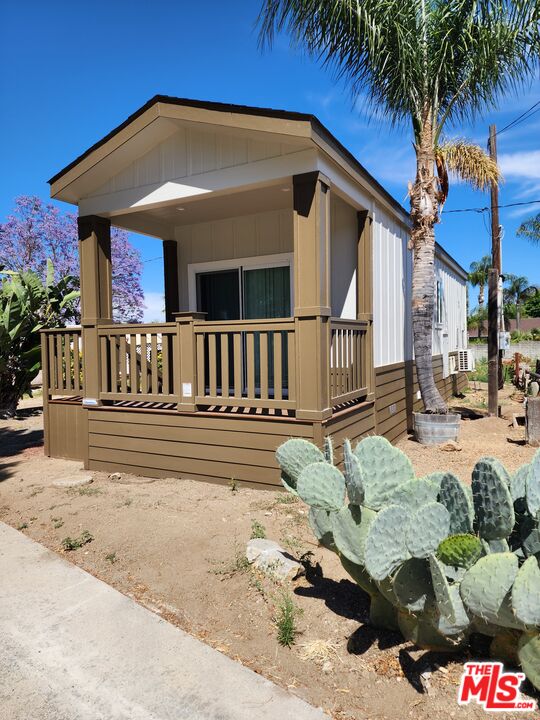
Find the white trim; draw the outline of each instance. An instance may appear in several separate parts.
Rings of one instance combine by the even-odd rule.
[[[209,272],[218,272],[223,270],[247,268],[248,269],[258,269],[272,267],[280,267],[287,266],[291,269],[290,277],[291,311],[294,306],[293,269],[293,253],[280,253],[276,254],[266,255],[221,260],[199,263],[190,263],[187,268],[188,278],[189,308],[191,313],[197,311],[197,298],[196,275],[200,273]]]

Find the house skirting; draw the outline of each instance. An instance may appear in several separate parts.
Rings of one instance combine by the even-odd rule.
[[[354,445],[363,436],[378,433],[395,442],[411,428],[413,411],[421,409],[413,362],[407,362],[377,368],[375,400],[343,408],[324,422],[303,421],[292,417],[223,414],[207,412],[179,413],[175,410],[109,407],[83,408],[79,399],[50,400],[45,418],[46,454],[55,457],[65,457],[82,460],[88,469],[108,472],[117,471],[152,477],[186,477],[225,484],[233,480],[242,485],[264,488],[280,486],[279,470],[275,460],[275,449],[289,437],[301,437],[321,445],[325,435],[331,435],[339,459],[344,439],[349,438]],[[434,357],[435,377],[438,386],[446,400],[466,387],[466,376],[462,374],[443,378],[442,357]]]

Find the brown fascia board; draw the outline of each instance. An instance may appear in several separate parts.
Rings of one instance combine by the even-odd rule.
[[[309,122],[316,133],[357,172],[384,197],[396,212],[408,219],[409,213],[393,197],[332,134],[314,115],[305,113],[217,102],[210,102],[160,95],[156,95],[118,126],[48,180],[50,186],[54,183],[97,149],[106,143],[154,105],[160,103],[224,112],[288,120]]]

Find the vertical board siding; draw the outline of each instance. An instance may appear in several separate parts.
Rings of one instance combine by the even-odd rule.
[[[374,211],[373,234],[373,302],[374,358],[375,366],[379,367],[403,361],[412,357],[410,311],[411,251],[407,248],[408,238],[406,230],[378,208]]]
[[[180,310],[185,311],[189,310],[188,264],[200,263],[244,258],[293,252],[293,209],[281,209],[184,226],[176,227],[176,237],[178,247]]]
[[[467,316],[466,281],[453,270],[440,256],[436,256],[435,263],[435,273],[436,281],[442,282],[443,294],[443,319],[442,328],[434,327],[433,348],[434,355],[441,354],[443,350],[442,343],[442,333],[448,333],[448,351],[453,352],[467,346],[468,339],[467,332]]]
[[[228,168],[286,155],[300,150],[298,143],[294,144],[282,143],[191,127],[183,127],[148,151],[87,196],[93,197],[146,185],[180,179]]]
[[[348,319],[355,319],[357,306],[357,288],[356,277],[358,233],[358,222],[356,209],[332,193],[331,198],[331,243],[330,247],[331,259],[331,309],[333,317]]]

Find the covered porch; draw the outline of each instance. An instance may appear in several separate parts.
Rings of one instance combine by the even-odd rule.
[[[373,358],[372,255],[372,219],[369,202],[329,164],[324,168],[302,121],[251,117],[232,127],[222,113],[202,112],[205,122],[196,122],[184,107],[185,117],[165,120],[162,111],[108,153],[98,144],[51,181],[53,196],[77,203],[81,278],[81,326],[42,332],[46,451],[52,455],[81,456],[88,468],[117,467],[199,475],[213,479],[237,477],[243,464],[267,470],[278,481],[272,453],[283,438],[298,435],[322,444],[323,436],[336,431],[335,423],[345,424],[350,437],[375,430],[375,378]],[[111,224],[156,238],[163,243],[165,322],[125,324],[112,321]],[[221,468],[206,473],[199,464],[212,455]],[[198,468],[180,460],[197,452]],[[114,132],[122,136],[138,119]],[[259,482],[251,469],[243,479]]]

